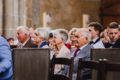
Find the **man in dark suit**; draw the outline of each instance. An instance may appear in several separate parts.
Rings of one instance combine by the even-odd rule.
[[[11,50],[9,45],[7,41],[4,37],[0,36],[0,80],[13,80],[12,75],[13,75],[12,66],[12,59]]]
[[[75,33],[75,37],[77,38],[75,38],[77,45],[76,43],[77,48],[72,51],[69,56],[69,58],[75,57],[74,58],[74,66],[73,71],[72,80],[76,80],[77,75],[78,63],[79,59],[81,58],[85,61],[89,61],[90,59],[90,52],[91,48],[90,44],[88,44],[91,39],[91,35],[88,30],[89,29],[83,28],[81,29],[77,29],[79,30]],[[80,76],[84,78],[84,80],[88,80],[86,79],[90,78],[90,70],[86,69],[84,69],[82,73],[82,76]],[[61,74],[67,74],[68,76],[69,70],[69,69],[66,65],[63,72],[62,70],[60,73]]]
[[[120,48],[120,37],[119,39],[120,35],[120,30],[118,25],[119,24],[115,22],[111,22],[108,27],[108,36],[110,40],[110,42],[104,43],[105,47],[108,48]]]
[[[30,35],[29,28],[24,26],[21,26],[17,28],[17,38],[19,42],[18,47],[19,48],[31,48],[35,46],[34,42],[31,40]]]

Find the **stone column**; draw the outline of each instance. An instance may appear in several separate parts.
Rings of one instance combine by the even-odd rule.
[[[26,24],[28,27],[32,27],[32,4],[33,0],[26,0],[26,8],[27,6],[26,13],[27,17],[26,20]]]
[[[34,28],[38,27],[40,21],[39,17],[40,19],[40,0],[32,0],[32,4],[33,2],[32,7],[32,25]]]
[[[3,25],[3,0],[0,0],[0,34],[4,33],[2,32],[3,28],[2,30],[3,26],[2,23]]]
[[[26,4],[26,0],[18,0],[18,10],[19,20],[19,24],[18,22],[19,26],[24,25],[26,25],[26,9],[27,11]]]
[[[15,38],[16,36],[16,28],[18,25],[18,0],[3,0],[4,2],[3,1],[4,7],[3,6],[4,10],[4,14],[3,19],[3,24],[4,30],[3,30],[5,35],[7,38],[11,37]]]

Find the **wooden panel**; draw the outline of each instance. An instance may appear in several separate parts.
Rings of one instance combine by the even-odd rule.
[[[120,23],[120,17],[116,16],[107,16],[109,15],[103,17],[103,26],[106,27],[110,24],[108,23],[115,21],[113,22],[117,22]]]
[[[120,49],[92,49],[91,52],[91,56],[92,60],[97,61],[100,59],[104,59],[104,58],[109,60],[110,62],[119,63],[120,61]],[[108,80],[119,80],[120,78],[120,73],[118,72],[108,72],[107,79]],[[93,80],[96,80],[96,71],[93,71]]]
[[[111,15],[109,14],[114,15],[119,15],[120,13],[120,9],[119,11],[120,7],[120,3],[115,3],[117,4],[112,5],[109,7],[105,9],[103,9],[103,14],[108,14]]]
[[[14,65],[13,63],[14,76],[14,80],[48,80],[49,66],[49,62],[50,58],[49,53],[49,49],[29,49],[25,48],[27,49],[14,49],[13,52],[13,61]]]
[[[102,23],[104,28],[106,28],[110,22],[115,22],[115,21],[119,23],[120,23],[120,9],[119,11],[120,7],[120,0],[101,0],[101,14],[100,12],[101,18],[101,23]]]
[[[102,9],[105,9],[109,7],[110,6],[111,8],[111,5],[115,4],[120,2],[120,0],[101,0],[101,3],[102,7],[101,5]]]

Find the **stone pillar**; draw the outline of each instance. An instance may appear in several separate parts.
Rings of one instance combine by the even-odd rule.
[[[40,0],[32,0],[32,4],[33,2],[32,7],[33,5],[32,10],[32,25],[34,28],[38,27],[40,21],[39,17],[40,19]]]
[[[5,35],[7,38],[11,37],[15,38],[16,36],[16,26],[18,26],[18,0],[4,0],[4,4],[3,2],[4,6],[4,10],[3,23],[4,30],[3,30]]]
[[[18,18],[19,22],[18,25],[21,26],[22,25],[26,25],[26,9],[27,11],[26,4],[26,0],[18,0],[18,10],[19,20]]]
[[[32,27],[32,2],[34,1],[30,0],[26,0],[26,6],[27,8],[26,13],[27,17],[26,20],[26,24],[28,27]]]
[[[2,32],[3,28],[2,30],[3,27],[2,25],[3,23],[3,0],[0,0],[0,34],[4,33]]]

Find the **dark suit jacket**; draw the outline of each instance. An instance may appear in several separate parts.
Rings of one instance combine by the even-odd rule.
[[[112,45],[112,48],[120,48],[120,37],[115,43],[114,45],[113,43],[113,45],[108,42],[106,43],[104,43],[105,48],[110,48]]]
[[[30,38],[22,48],[36,48],[37,45],[36,45]],[[18,49],[20,46],[21,45],[18,45]]]

